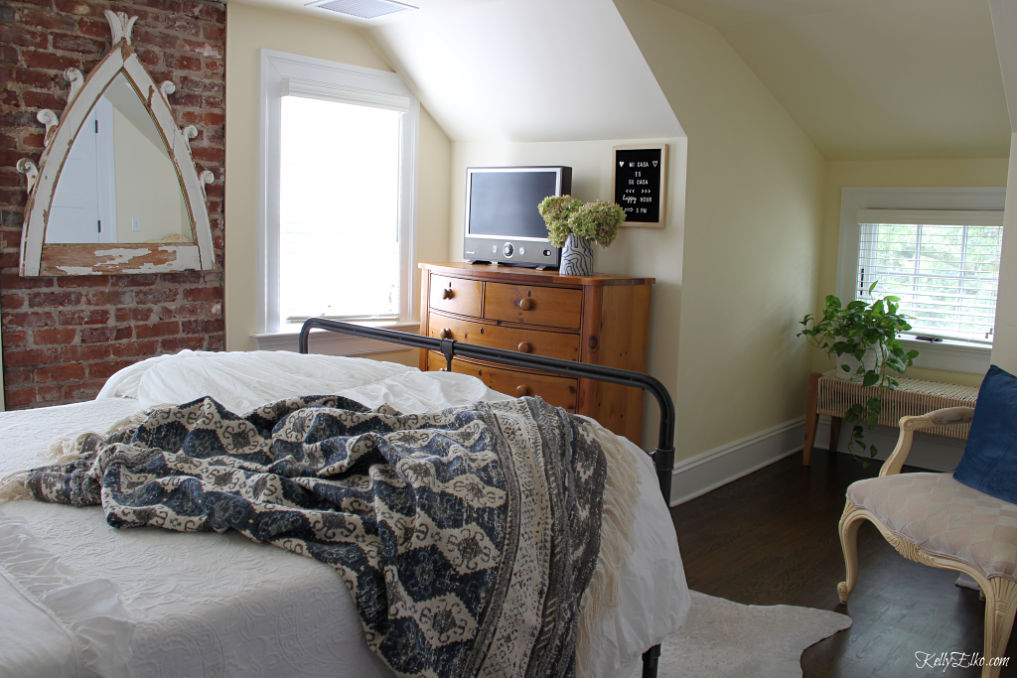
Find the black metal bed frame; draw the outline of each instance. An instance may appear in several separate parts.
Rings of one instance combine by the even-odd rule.
[[[640,388],[648,392],[655,398],[660,410],[659,436],[657,448],[649,454],[654,461],[660,488],[666,503],[669,502],[674,458],[675,411],[673,401],[665,387],[654,377],[639,372],[471,344],[448,339],[440,339],[409,333],[319,318],[311,318],[304,322],[299,335],[299,353],[308,354],[309,335],[314,328],[372,339],[441,353],[446,361],[446,369],[451,372],[453,357],[460,356],[510,366],[535,369],[565,376],[580,377]],[[657,645],[643,653],[643,678],[656,678],[661,646]]]

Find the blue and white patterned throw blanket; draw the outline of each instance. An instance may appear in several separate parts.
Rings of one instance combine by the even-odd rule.
[[[178,531],[237,530],[254,541],[267,542],[326,563],[338,571],[355,601],[368,645],[399,675],[442,677],[477,676],[573,676],[579,605],[597,562],[606,463],[589,425],[536,397],[474,405],[427,414],[405,416],[385,407],[372,411],[339,396],[284,399],[238,417],[210,398],[150,411],[140,422],[107,436],[83,437],[76,461],[30,471],[26,485],[36,499],[78,505],[103,505],[109,523],[116,527],[155,526]]]

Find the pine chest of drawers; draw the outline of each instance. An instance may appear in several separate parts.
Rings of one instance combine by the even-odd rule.
[[[613,275],[563,276],[551,271],[462,263],[422,264],[421,332],[434,337],[645,372],[652,279]],[[493,389],[513,396],[538,395],[551,404],[594,418],[606,427],[639,443],[641,438],[643,393],[641,389],[520,369],[491,365],[484,362],[455,358],[452,370],[477,376]],[[447,362],[439,353],[421,351],[420,366],[423,370],[444,370]]]

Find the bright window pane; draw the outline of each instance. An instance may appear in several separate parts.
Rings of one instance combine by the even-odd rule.
[[[855,298],[868,299],[868,286],[878,281],[874,295],[878,297],[889,295],[900,297],[900,309],[907,316],[915,334],[992,343],[1002,231],[1000,226],[881,223],[862,223],[859,244],[859,261]]]
[[[280,205],[280,306],[283,323],[315,316],[350,318],[397,316],[399,311],[400,265],[398,234],[400,113],[392,110],[299,96],[283,96],[281,114]]]

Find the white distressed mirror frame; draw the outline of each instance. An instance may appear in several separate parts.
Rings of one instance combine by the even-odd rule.
[[[166,97],[175,91],[175,85],[169,80],[157,87],[133,49],[131,33],[137,18],[105,10],[112,35],[113,48],[84,80],[79,69],[69,68],[63,74],[70,84],[68,101],[60,118],[49,109],[40,110],[36,118],[46,126],[44,147],[38,166],[26,157],[17,162],[17,170],[25,175],[28,193],[21,247],[20,271],[22,276],[74,275],[172,272],[186,270],[214,270],[215,264],[210,225],[205,200],[205,185],[215,179],[210,171],[197,174],[189,146],[190,139],[197,135],[197,127],[178,128]],[[176,170],[189,214],[193,237],[192,243],[138,243],[70,244],[45,243],[45,232],[48,214],[60,173],[79,128],[109,84],[122,71],[149,111],[163,139]]]

